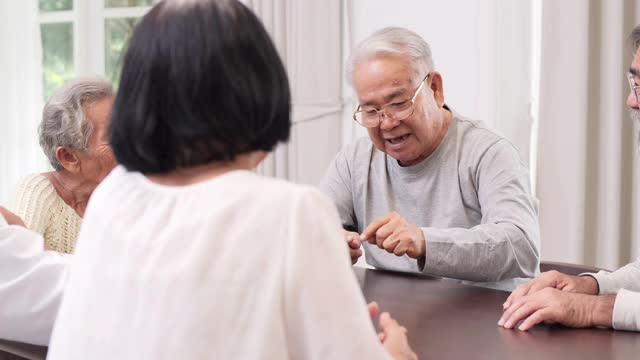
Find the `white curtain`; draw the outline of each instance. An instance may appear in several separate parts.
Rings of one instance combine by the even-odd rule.
[[[19,178],[27,174],[47,170],[47,161],[38,144],[37,129],[40,119],[43,102],[42,87],[41,46],[38,19],[37,1],[33,0],[26,1],[0,0],[0,44],[2,44],[0,54],[0,78],[2,82],[0,90],[0,204],[7,205],[14,187]]]
[[[291,140],[288,145],[280,145],[258,168],[259,173],[299,182],[316,184],[340,146],[341,84],[342,77],[341,56],[341,0],[308,1],[286,0],[243,0],[245,4],[253,10],[262,21],[274,41],[287,69],[292,92],[293,108],[293,123]]]
[[[542,259],[580,263],[614,269],[637,256],[640,214],[638,207],[638,183],[636,133],[625,106],[625,101],[629,90],[624,76],[633,56],[624,43],[632,28],[639,22],[640,1],[634,0],[544,0],[542,14],[542,46],[538,148],[537,194],[540,200],[540,216],[542,243]]]

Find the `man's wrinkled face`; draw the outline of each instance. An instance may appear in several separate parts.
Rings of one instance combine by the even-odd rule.
[[[443,119],[440,106],[436,102],[430,79],[429,78],[416,98],[412,115],[405,119],[397,121],[382,115],[380,124],[376,127],[367,129],[373,144],[380,150],[395,158],[402,166],[411,166],[425,159],[437,146],[439,141],[437,129],[441,127]],[[400,56],[379,55],[363,60],[355,65],[353,73],[353,84],[356,91],[361,108],[372,108],[380,110],[384,106],[411,99],[423,79],[427,74],[416,74],[408,59]]]

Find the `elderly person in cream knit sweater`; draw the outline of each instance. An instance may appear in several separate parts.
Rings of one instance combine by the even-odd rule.
[[[112,85],[106,80],[90,78],[84,78],[69,82],[55,92],[44,107],[42,121],[39,128],[39,142],[55,171],[30,175],[20,181],[16,190],[12,210],[23,219],[28,228],[43,235],[46,248],[64,253],[72,253],[74,248],[86,206],[93,191],[102,180],[116,165],[107,138],[108,126],[113,99]]]

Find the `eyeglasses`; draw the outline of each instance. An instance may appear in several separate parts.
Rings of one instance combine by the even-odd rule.
[[[632,73],[628,72],[627,75],[628,82],[630,87],[630,91],[635,94],[636,100],[636,104],[640,104],[640,85],[636,85],[635,77]]]
[[[368,128],[376,127],[381,123],[383,114],[388,118],[394,120],[403,120],[411,116],[414,111],[414,105],[418,95],[431,73],[428,73],[424,78],[414,94],[412,98],[401,101],[394,101],[388,104],[382,106],[381,111],[374,108],[363,108],[359,105],[353,115],[353,119],[361,125]]]

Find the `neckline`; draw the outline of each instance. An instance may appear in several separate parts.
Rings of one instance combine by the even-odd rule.
[[[438,160],[446,150],[457,129],[458,121],[458,114],[451,110],[451,120],[449,126],[445,135],[433,153],[426,158],[415,165],[407,166],[401,166],[396,159],[386,154],[385,156],[388,167],[395,173],[404,176],[413,176],[420,175],[433,165],[430,165],[438,162]]]

